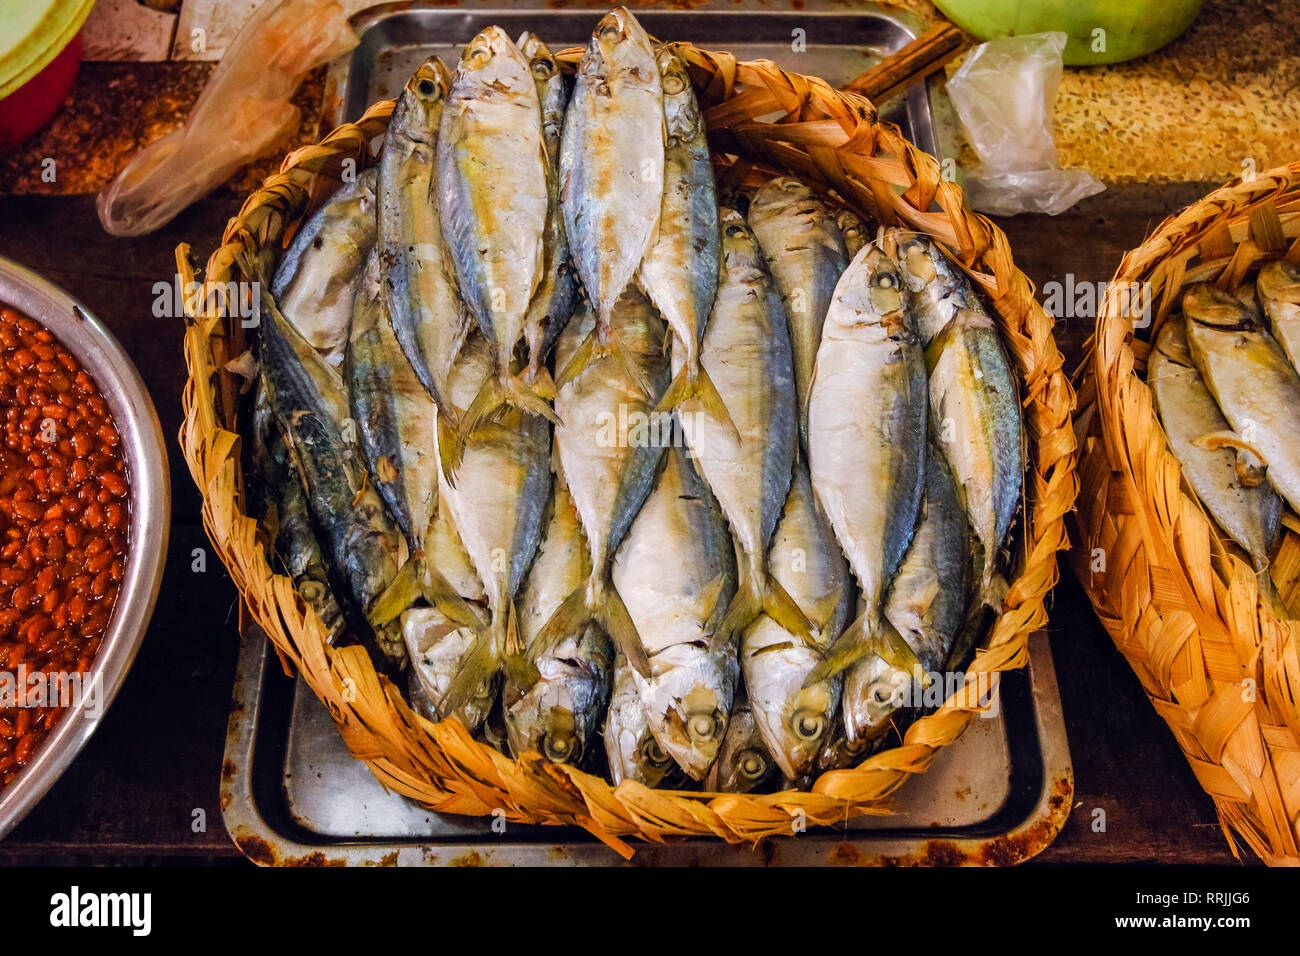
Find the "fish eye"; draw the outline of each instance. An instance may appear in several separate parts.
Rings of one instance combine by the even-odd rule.
[[[800,190],[802,184],[798,181],[794,179],[787,179],[782,182],[780,187],[783,191],[790,192],[795,192]]]
[[[690,717],[687,723],[687,731],[692,738],[697,741],[708,741],[714,739],[720,732],[724,725],[722,717],[716,709],[712,714],[696,714]]]
[[[668,763],[669,759],[656,740],[650,735],[641,745],[641,756],[651,765],[657,767],[663,767]]]
[[[752,781],[757,780],[766,775],[768,768],[768,757],[755,749],[751,748],[743,751],[737,756],[737,767],[741,775]]]
[[[468,59],[477,61],[489,59],[490,55],[488,49],[482,46],[471,46],[466,53]]]
[[[895,691],[891,685],[881,682],[877,682],[873,687],[871,691],[871,696],[874,702],[882,706],[890,703],[894,699]]]
[[[799,711],[794,716],[791,723],[792,729],[798,738],[805,741],[816,740],[825,731],[826,721],[824,715],[807,711]]]
[[[876,288],[887,290],[899,288],[900,283],[899,278],[896,274],[890,271],[882,271],[873,276],[872,283]]]
[[[669,148],[676,148],[680,144],[680,140],[675,136],[669,136],[666,141],[666,146]]]
[[[560,735],[544,734],[540,742],[543,755],[553,763],[566,763],[575,759],[576,742],[572,736],[566,734]]]
[[[733,224],[726,227],[725,234],[727,237],[734,238],[742,237],[745,235],[746,231],[745,227],[737,224]]]
[[[682,74],[674,72],[664,77],[663,82],[663,91],[668,94],[672,95],[682,92],[686,86],[686,79]]]
[[[416,89],[419,95],[423,97],[432,97],[437,91],[437,87],[430,79],[423,79],[418,82]]]
[[[541,78],[546,78],[550,76],[554,73],[555,69],[554,63],[549,59],[543,58],[539,58],[532,61],[532,72],[537,76]]]
[[[622,32],[618,24],[611,22],[601,26],[599,35],[602,39],[611,40],[616,40],[621,38]]]

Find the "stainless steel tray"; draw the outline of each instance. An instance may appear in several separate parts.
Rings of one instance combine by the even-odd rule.
[[[836,87],[844,85],[924,31],[925,23],[907,11],[864,2],[848,8],[834,0],[806,0],[801,9],[748,0],[740,4],[711,0],[691,9],[634,9],[638,19],[651,35],[663,41],[688,40],[703,48],[729,51],[742,60],[770,59],[783,69],[821,77]],[[351,18],[361,41],[351,54],[333,63],[327,77],[325,121],[331,127],[359,118],[370,103],[395,96],[422,61],[434,53],[453,69],[462,46],[488,25],[500,25],[513,37],[526,30],[534,31],[555,50],[585,45],[597,21],[614,3],[582,9],[555,9],[553,0],[523,0],[506,8],[461,7],[417,1],[374,6]],[[929,84],[921,84],[877,107],[882,119],[896,123],[918,147],[939,156]]]
[[[383,788],[364,765],[350,756],[325,709],[301,680],[285,678],[261,631],[250,628],[241,649],[222,774],[221,801],[226,826],[236,844],[254,862],[271,865],[610,865],[622,862],[618,855],[582,830],[512,824],[496,833],[490,819],[432,813]],[[998,716],[975,720],[962,738],[937,756],[929,771],[910,780],[895,796],[896,813],[764,842],[757,849],[698,838],[663,845],[635,843],[633,863],[644,865],[899,865],[1008,864],[1026,860],[1050,844],[1068,817],[1073,794],[1073,779],[1054,668],[1045,634],[1032,636],[1028,669],[1004,675]]]
[[[244,636],[222,778],[222,805],[229,832],[248,857],[265,864],[614,864],[622,859],[582,830],[511,825],[502,833],[493,832],[490,819],[433,814],[382,788],[364,766],[349,755],[324,708],[302,682],[285,678],[259,630]],[[1009,863],[1029,858],[1053,840],[1069,812],[1073,780],[1050,652],[1043,634],[1032,640],[1030,668],[1004,678],[999,716],[975,721],[961,740],[938,756],[929,772],[913,779],[896,795],[897,813],[765,842],[757,850],[704,839],[636,846],[635,864],[804,865],[808,864]],[[756,4],[709,3],[691,10],[636,10],[647,30],[662,40],[685,39],[747,59],[768,58],[784,68],[817,75],[840,86],[918,34],[924,25],[905,12],[864,4],[847,9],[828,0],[807,0],[803,10]],[[393,4],[367,10],[353,19],[362,42],[350,56],[333,65],[327,83],[327,124],[355,119],[375,100],[394,96],[422,59],[433,53],[453,64],[461,46],[488,24],[499,23],[512,34],[533,29],[556,49],[583,43],[605,8],[554,9],[533,1],[502,9]],[[879,107],[883,118],[896,123],[921,147],[938,154],[929,88],[921,85]],[[791,44],[801,29],[807,49],[797,53]]]

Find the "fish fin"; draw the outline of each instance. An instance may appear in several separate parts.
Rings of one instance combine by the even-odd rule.
[[[502,660],[502,664],[508,679],[518,687],[527,690],[534,686],[540,679],[540,673],[534,663],[527,655],[520,644],[517,614],[514,602],[510,601],[507,605],[507,622],[505,634],[504,654]]]
[[[649,398],[653,398],[656,391],[644,369],[635,362],[630,351],[617,334],[611,333],[607,336],[608,341],[601,351],[613,357],[620,365],[625,373],[643,395]]]
[[[544,399],[553,401],[557,392],[554,380],[546,367],[542,366],[533,373],[530,384],[534,393]]]
[[[722,606],[722,597],[726,582],[725,574],[719,574],[705,587],[697,604],[697,609],[708,627],[715,624],[720,613],[725,614],[725,610]],[[712,633],[717,634],[716,627]]]
[[[811,623],[795,601],[775,577],[769,573],[766,579],[766,587],[763,595],[762,610],[786,631],[801,639],[810,646],[814,646]]]
[[[556,389],[562,389],[571,382],[577,379],[593,360],[596,344],[594,327],[586,336],[567,362],[554,382]]]
[[[938,361],[939,357],[946,347],[948,343],[956,334],[957,325],[962,313],[958,311],[931,339],[924,349],[924,359],[926,366],[927,374],[932,374]]]
[[[500,648],[493,636],[486,630],[481,630],[475,638],[470,650],[464,657],[460,668],[450,682],[440,701],[436,702],[436,708],[439,714],[445,716],[460,710],[470,701],[479,687],[494,676],[500,664]]]
[[[513,375],[503,379],[501,385],[503,402],[512,406],[527,414],[543,418],[558,427],[562,426],[561,420],[545,397],[533,387]]]
[[[887,619],[882,619],[880,630],[877,634],[873,643],[875,652],[892,667],[910,675],[924,686],[926,680],[926,673],[917,656],[905,639]]]
[[[570,593],[551,615],[540,630],[534,637],[527,649],[527,656],[534,661],[552,652],[567,636],[576,634],[591,621],[593,616],[586,599],[586,585],[584,584]]]
[[[440,414],[436,417],[436,423],[439,463],[442,474],[448,485],[454,488],[456,484],[456,471],[463,456],[463,446],[457,426]]]
[[[1225,430],[1209,433],[1192,440],[1192,445],[1207,450],[1217,450],[1229,448],[1236,452],[1235,467],[1238,480],[1244,487],[1255,487],[1265,479],[1268,465],[1267,460],[1258,447],[1231,431]]]
[[[625,655],[630,666],[643,677],[650,677],[650,662],[630,614],[616,589],[610,581],[602,590],[602,599],[597,607],[595,617],[617,649]]]
[[[671,412],[676,410],[684,403],[693,398],[698,400],[706,413],[712,418],[726,426],[735,437],[739,439],[739,432],[721,396],[703,365],[697,365],[693,372],[688,362],[676,376],[655,408],[655,412]]]
[[[471,604],[464,599],[452,586],[441,572],[429,560],[421,560],[424,571],[421,582],[421,592],[427,601],[436,608],[450,621],[477,631],[484,627],[484,621]]]
[[[384,591],[373,600],[367,613],[367,619],[372,628],[380,628],[396,618],[411,606],[421,594],[421,563],[418,556],[413,556],[398,571],[396,575]]]
[[[752,575],[746,575],[731,601],[721,622],[715,631],[710,642],[713,649],[724,645],[749,625],[762,613],[764,596],[760,580]]]

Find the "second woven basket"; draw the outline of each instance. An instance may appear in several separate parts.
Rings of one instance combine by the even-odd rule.
[[[334,716],[347,746],[385,786],[437,811],[481,815],[503,811],[510,821],[582,826],[626,856],[632,853],[623,836],[658,841],[677,836],[714,836],[730,842],[751,842],[811,825],[842,824],[848,817],[886,811],[886,798],[913,774],[925,771],[939,749],[955,740],[981,710],[980,695],[1002,671],[1026,664],[1028,635],[1046,623],[1045,600],[1057,578],[1057,552],[1067,545],[1063,519],[1073,506],[1077,488],[1071,420],[1073,397],[1047,316],[1013,262],[1005,235],[966,205],[959,185],[942,180],[937,160],[917,149],[862,96],[838,91],[819,78],[784,72],[768,61],[740,62],[731,55],[677,43],[676,52],[689,66],[703,106],[721,185],[735,186],[780,173],[795,174],[882,223],[903,225],[933,236],[960,262],[993,305],[1020,384],[1030,451],[1022,532],[1004,605],[960,687],[939,709],[910,725],[900,746],[875,754],[856,767],[824,774],[811,790],[762,795],[727,795],[655,791],[630,781],[615,788],[601,778],[530,755],[517,762],[478,742],[454,718],[434,724],[415,714],[394,685],[378,675],[361,647],[330,648],[323,625],[295,592],[289,579],[271,571],[256,523],[244,513],[239,433],[240,393],[227,364],[247,348],[240,322],[223,318],[222,302],[252,263],[274,261],[313,203],[335,187],[345,164],[372,165],[372,144],[383,134],[394,104],[384,101],[314,145],[296,151],[244,205],[206,266],[202,300],[191,312],[184,348],[189,369],[181,446],[203,500],[205,526],[253,616],[270,637],[284,662],[298,670]],[[184,246],[177,257],[187,281],[195,276]],[[559,55],[571,69],[581,50]]]
[[[1076,571],[1105,627],[1140,679],[1154,707],[1170,727],[1201,785],[1212,798],[1235,853],[1238,839],[1269,863],[1300,864],[1300,660],[1300,625],[1285,608],[1263,596],[1251,564],[1222,535],[1186,482],[1162,431],[1144,377],[1150,344],[1190,283],[1207,282],[1233,291],[1270,259],[1300,260],[1300,169],[1298,163],[1229,184],[1162,223],[1143,244],[1125,256],[1104,298],[1080,396],[1079,428],[1083,447],[1078,518],[1084,546],[1073,552]],[[1295,609],[1300,592],[1300,519],[1289,513],[1269,572],[1286,604]],[[1151,304],[1149,320],[1135,321],[1136,290]]]

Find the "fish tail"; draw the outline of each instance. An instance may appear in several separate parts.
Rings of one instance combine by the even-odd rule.
[[[521,686],[530,687],[536,682],[536,670],[520,666],[519,660],[517,620],[513,601],[507,598],[492,614],[490,625],[477,627],[474,640],[458,671],[449,683],[448,688],[438,705],[440,713],[449,714],[461,710],[475,694],[476,690],[504,667],[521,678]]]
[[[645,370],[634,358],[631,351],[617,334],[610,332],[601,351],[615,359],[627,376],[644,396],[653,399],[656,391]]]
[[[484,627],[482,618],[472,605],[459,594],[435,565],[421,557],[420,565],[424,573],[421,578],[421,592],[427,601],[436,608],[450,621],[477,631]]]
[[[524,689],[531,689],[540,680],[540,673],[521,645],[518,629],[517,612],[513,601],[508,601],[507,606],[507,621],[503,646],[502,665],[508,679],[517,686]]]
[[[706,414],[724,425],[738,438],[739,432],[721,396],[705,368],[695,356],[694,365],[690,359],[673,380],[656,407],[655,412],[672,412],[691,399],[698,400]]]
[[[391,582],[372,602],[366,614],[367,620],[372,628],[378,629],[389,623],[410,607],[421,594],[421,572],[418,559],[413,556],[399,570]]]
[[[445,473],[451,476],[459,466],[468,440],[482,424],[499,416],[506,406],[512,406],[528,414],[539,416],[558,426],[561,422],[549,403],[530,386],[515,376],[504,373],[486,379],[455,429],[449,453],[441,456]]]
[[[843,671],[870,653],[875,653],[893,667],[910,674],[919,681],[924,679],[924,670],[915,654],[905,640],[889,622],[878,617],[871,621],[866,612],[851,623],[828,649],[823,659],[813,669],[802,686],[807,687],[828,679]]]
[[[566,363],[554,383],[556,389],[561,389],[571,382],[577,379],[592,361],[595,355],[596,343],[595,329],[593,328],[586,336]]]
[[[779,581],[764,568],[756,567],[746,574],[715,635],[715,642],[724,643],[748,626],[761,614],[766,614],[786,631],[813,647],[812,626],[807,617]]]
[[[611,583],[604,580],[597,570],[591,578],[568,596],[545,623],[528,648],[528,657],[534,661],[551,652],[566,638],[577,634],[592,621],[599,624],[608,635],[618,651],[625,655],[629,664],[643,676],[649,676],[649,660],[625,604]]]

